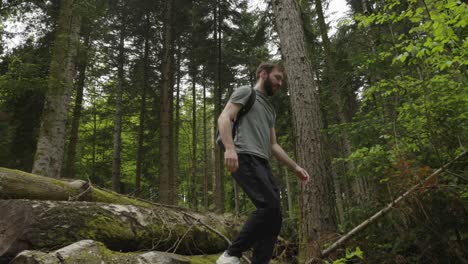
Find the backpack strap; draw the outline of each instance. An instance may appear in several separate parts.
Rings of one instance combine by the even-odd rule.
[[[235,123],[236,121],[237,123],[239,119],[249,112],[256,100],[256,92],[253,87],[252,89],[251,87],[250,95],[248,100],[244,106],[240,109],[236,117]]]
[[[235,120],[232,125],[232,138],[234,139],[235,135],[236,135],[238,123],[241,118],[250,111],[256,100],[256,91],[252,87],[251,90],[250,95],[248,100],[244,106],[242,106],[237,115]],[[216,133],[216,142],[219,147],[223,150],[224,150],[224,146],[218,129]]]
[[[253,87],[252,89],[251,87],[250,95],[248,100],[244,106],[240,109],[236,117],[236,119],[232,127],[232,134],[233,138],[235,137],[237,130],[238,124],[241,118],[248,113],[254,104],[256,100],[256,92]]]

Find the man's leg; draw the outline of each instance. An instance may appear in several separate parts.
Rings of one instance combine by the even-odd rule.
[[[281,216],[279,192],[271,176],[271,170],[266,160],[250,155],[239,154],[239,169],[232,175],[257,208],[249,218],[236,238],[228,250],[228,255],[241,257],[242,253],[252,247],[256,241],[265,239],[269,242],[264,246],[254,248],[254,257],[261,259],[267,259],[267,262],[252,262],[255,263],[267,263],[271,256],[275,241],[281,227]]]
[[[252,260],[252,263],[264,264],[268,264],[272,257],[275,244],[276,244],[277,238],[281,229],[282,223],[282,215],[279,205],[277,210],[271,210],[269,217],[270,221],[268,225],[269,229],[266,232],[264,236],[254,244]],[[272,174],[270,169],[270,179],[275,187],[277,185],[273,182]],[[279,189],[278,192],[278,201],[279,199]]]

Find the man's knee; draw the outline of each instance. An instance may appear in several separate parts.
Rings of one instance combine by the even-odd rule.
[[[276,228],[280,228],[282,223],[282,214],[280,206],[273,206],[275,207],[270,207],[266,208],[266,215],[269,221],[270,222],[275,225]]]

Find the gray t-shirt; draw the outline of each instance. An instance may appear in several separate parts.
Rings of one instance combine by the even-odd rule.
[[[265,159],[269,160],[271,156],[271,130],[274,126],[276,117],[276,114],[272,104],[266,95],[262,94],[260,91],[254,90],[256,93],[256,101],[248,113],[242,117],[238,125],[236,135],[234,142],[237,153],[245,153],[255,155]],[[245,105],[249,99],[251,88],[247,86],[243,86],[234,90],[228,102]]]

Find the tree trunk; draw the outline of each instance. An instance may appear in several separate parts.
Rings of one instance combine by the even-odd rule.
[[[200,254],[221,252],[227,246],[227,242],[221,237],[208,229],[197,221],[193,217],[211,226],[227,236],[231,236],[237,231],[227,229],[238,225],[226,221],[223,217],[211,215],[205,217],[191,212],[178,211],[171,208],[161,207],[145,208],[129,205],[105,204],[99,203],[55,201],[18,200],[0,200],[0,230],[3,235],[0,238],[0,255],[7,256],[15,255],[19,252],[26,249],[52,249],[65,246],[80,240],[87,239],[97,240],[105,244],[111,250],[127,252],[148,249],[167,251],[174,251],[180,254]]]
[[[181,102],[180,104],[181,97],[180,92],[181,74],[182,76],[181,69],[181,55],[182,57],[180,43],[178,43],[177,48],[177,64],[176,71],[177,69],[176,79],[177,77],[176,84],[176,101],[175,110],[174,133],[174,142],[173,153],[174,157],[173,172],[174,181],[173,182],[173,190],[178,193],[178,188],[179,174],[180,167],[179,160],[179,140],[180,122],[181,124],[180,117],[180,112]],[[178,202],[175,200],[175,204]]]
[[[113,149],[112,176],[112,189],[117,192],[121,193],[121,186],[120,182],[121,174],[121,145],[122,113],[122,96],[123,92],[124,72],[124,45],[125,35],[124,28],[125,26],[123,14],[122,13],[118,51],[119,49],[118,60],[118,71],[117,75],[118,81],[116,95],[117,96],[116,103],[116,107],[114,121]]]
[[[233,177],[231,177],[233,190],[234,198],[234,212],[236,216],[239,216],[240,214],[240,197],[238,189],[239,189],[237,183]]]
[[[344,124],[347,122],[346,118],[346,114],[344,109],[344,105],[337,80],[336,67],[332,55],[330,41],[328,37],[328,32],[323,13],[322,0],[315,0],[315,9],[317,12],[317,17],[320,30],[325,57],[326,71],[324,75],[330,88],[331,100],[333,103],[338,124]],[[346,131],[340,131],[339,139],[341,144],[339,144],[341,147],[339,151],[342,157],[346,157],[350,155],[352,151],[351,148],[351,142]],[[359,205],[365,199],[366,195],[365,186],[363,182],[365,180],[361,178],[355,178],[355,182],[353,184],[355,193]],[[346,175],[353,170],[354,166],[352,162],[346,162],[346,170],[342,173]],[[339,186],[335,186],[335,189],[341,189]],[[339,198],[340,200],[339,194],[337,194],[337,203]],[[342,215],[343,208],[340,211],[340,215]],[[339,182],[335,182],[335,185],[339,184]]]
[[[50,200],[78,200],[96,202],[101,202],[122,204],[135,205],[143,207],[152,207],[150,203],[143,202],[114,192],[102,190],[94,187],[85,181],[79,180],[72,181],[52,179],[47,177],[26,173],[21,171],[8,169],[0,167],[0,188],[3,192],[0,192],[0,199],[27,199]]]
[[[173,153],[174,157],[173,172],[174,181],[173,183],[174,187],[173,188],[175,192],[178,192],[178,188],[179,174],[180,167],[179,160],[179,140],[180,122],[181,124],[180,117],[180,107],[181,103],[180,102],[181,98],[180,94],[181,72],[181,55],[182,57],[180,43],[178,43],[177,48],[177,64],[176,71],[177,69],[176,79],[177,77],[176,84],[176,97],[174,129],[174,142]],[[177,203],[177,199],[176,201],[175,203]]]
[[[287,204],[288,214],[289,218],[292,219],[294,218],[294,214],[292,200],[292,188],[291,190],[289,175],[288,170],[286,167],[282,167],[284,179],[286,187]]]
[[[161,203],[168,204],[174,204],[174,199],[173,198],[175,194],[171,191],[173,187],[171,183],[173,167],[170,146],[171,148],[172,136],[172,106],[172,94],[173,90],[171,85],[172,83],[172,50],[171,45],[173,44],[172,17],[173,1],[165,1],[164,24],[164,37],[163,50],[162,69],[161,92],[161,118],[160,122],[161,126],[160,131],[160,161],[159,182],[158,186],[159,190],[159,195],[158,199]]]
[[[190,196],[192,209],[196,210],[198,205],[197,182],[196,178],[197,164],[197,133],[196,110],[196,78],[197,72],[194,65],[191,74],[192,76],[192,154],[191,179],[190,183],[191,189]],[[192,63],[194,63],[194,58],[192,55]]]
[[[202,81],[203,87],[203,172],[204,170],[203,177],[203,206],[205,210],[208,210],[208,181],[209,177],[208,172],[208,162],[207,141],[207,128],[206,95],[206,85],[205,81]]]
[[[214,117],[214,127],[217,128],[217,119],[221,112],[221,70],[221,30],[220,26],[221,22],[220,13],[220,5],[219,0],[216,0],[214,12],[214,40],[216,48],[216,55],[217,61],[215,69],[216,69],[215,83],[214,94]],[[215,204],[216,212],[223,213],[225,209],[224,201],[224,166],[223,153],[220,148],[215,146],[215,179],[214,184]]]
[[[92,108],[93,125],[92,144],[92,156],[91,175],[90,179],[96,182],[96,178],[95,174],[96,170],[96,156],[97,126],[97,119],[96,98],[96,87],[93,87],[93,95],[91,96]],[[102,184],[103,186],[103,182],[99,181],[98,180],[98,184]]]
[[[90,33],[88,28],[84,33],[85,40],[83,46],[83,48],[79,49],[79,56],[80,60],[78,66],[78,70],[79,74],[78,79],[76,86],[76,94],[75,103],[73,111],[73,116],[71,129],[69,142],[67,152],[67,159],[65,165],[64,176],[68,178],[74,178],[74,165],[76,153],[76,147],[78,140],[78,133],[81,115],[83,96],[84,86],[85,84],[86,70],[88,62],[88,51],[90,39]]]
[[[293,118],[294,130],[296,134],[296,148],[298,161],[309,173],[311,177],[311,183],[302,186],[301,202],[300,263],[308,259],[320,256],[320,246],[328,235],[336,233],[336,223],[333,199],[329,199],[332,192],[330,185],[331,179],[326,167],[326,162],[323,150],[323,142],[320,132],[322,127],[319,100],[318,88],[313,77],[313,70],[304,45],[304,34],[298,5],[295,0],[275,0],[273,6],[277,30],[280,38],[281,50],[284,57],[286,71],[288,80]]]
[[[48,80],[48,88],[41,120],[41,124],[32,172],[55,178],[60,177],[64,153],[66,123],[68,118],[68,110],[70,102],[74,76],[75,72],[74,58],[76,54],[81,20],[80,14],[74,9],[75,1],[71,0],[61,0],[56,36],[53,48]]]
[[[141,179],[142,165],[144,157],[143,149],[144,135],[144,127],[146,112],[146,94],[148,89],[149,83],[149,49],[150,25],[149,16],[148,12],[145,16],[145,22],[146,20],[145,28],[144,55],[143,62],[144,66],[143,73],[143,83],[141,99],[140,110],[140,115],[138,133],[137,151],[136,164],[135,187],[135,193],[137,196],[140,192],[141,186]]]

